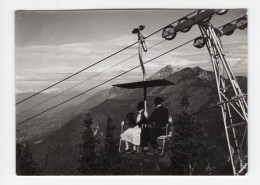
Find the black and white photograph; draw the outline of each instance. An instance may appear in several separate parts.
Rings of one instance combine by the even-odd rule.
[[[15,138],[16,175],[21,176],[111,176],[127,175],[136,176],[199,176],[214,176],[218,175],[233,176],[246,176],[248,172],[248,104],[248,37],[247,29],[248,23],[247,9],[122,9],[48,10],[19,10],[15,11]]]

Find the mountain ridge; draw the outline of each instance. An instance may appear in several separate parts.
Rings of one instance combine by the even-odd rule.
[[[119,138],[120,130],[120,124],[127,113],[131,111],[136,113],[136,106],[138,102],[142,100],[143,96],[142,89],[132,90],[120,90],[119,88],[111,87],[107,95],[114,98],[103,99],[103,101],[95,106],[84,110],[79,114],[75,116],[57,131],[38,142],[35,140],[31,141],[34,155],[37,160],[41,162],[44,153],[52,153],[49,160],[52,165],[47,166],[43,174],[51,174],[64,175],[73,174],[77,164],[77,158],[79,150],[79,143],[81,139],[81,133],[83,129],[83,124],[84,116],[87,112],[91,113],[93,120],[93,129],[100,128],[95,137],[102,138],[105,131],[105,125],[108,114],[110,115],[116,128],[115,131],[115,137]],[[182,112],[183,108],[180,104],[181,99],[185,94],[189,96],[190,100],[190,106],[188,110],[191,113],[202,110],[209,106],[216,104],[218,101],[218,97],[215,83],[214,74],[212,71],[206,71],[198,67],[193,68],[185,68],[175,72],[166,77],[166,79],[175,83],[176,85],[161,87],[149,88],[147,92],[149,96],[147,97],[148,105],[148,113],[150,114],[154,107],[153,102],[154,97],[158,95],[162,96],[165,99],[163,105],[168,108],[171,115],[173,116]],[[210,135],[214,134],[216,127],[221,130],[222,135],[224,136],[222,118],[220,109],[215,108],[203,112],[198,115],[200,121],[203,125],[200,129],[204,130],[205,134]],[[239,77],[238,79],[243,91],[245,91],[247,81],[245,77]],[[213,137],[211,144],[220,147]],[[82,106],[88,107],[87,102],[83,102]],[[75,107],[72,111],[76,111]],[[227,152],[223,149],[225,154]]]

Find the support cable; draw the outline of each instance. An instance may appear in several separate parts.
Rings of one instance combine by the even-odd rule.
[[[36,107],[37,107],[50,100],[68,91],[71,89],[75,88],[75,87],[80,85],[90,80],[111,69],[114,67],[115,67],[129,60],[130,59],[131,59],[138,55],[139,54],[134,54],[136,55],[133,55],[122,61],[106,69],[94,75],[89,78],[84,80],[79,83],[76,84],[65,90],[39,103],[23,111],[16,115],[18,116],[23,114]],[[148,48],[149,49],[151,49],[156,46],[166,41],[167,40],[163,40],[155,44]]]
[[[189,14],[175,21],[170,24],[169,24],[166,26],[152,33],[146,37],[145,38],[145,39],[150,37],[155,34],[161,31],[171,25],[179,21],[180,20],[181,20],[187,17],[188,16],[189,16],[199,11],[200,10],[195,10],[197,11],[192,12]]]
[[[60,83],[78,74],[84,71],[89,68],[94,66],[100,63],[117,54],[129,48],[138,43],[138,41],[130,45],[110,55],[98,61],[93,64],[92,64],[77,72],[51,85],[28,97],[16,103],[16,105],[17,105],[43,92],[48,89],[55,86]],[[189,14],[177,20],[170,24],[173,24],[186,17],[193,14],[199,10],[195,10],[197,11],[192,12]],[[164,29],[165,27],[162,28],[152,33],[146,37],[145,38],[145,39],[148,38]]]
[[[96,62],[93,64],[92,64],[85,68],[75,73],[74,73],[71,75],[53,84],[38,92],[16,103],[16,105],[17,105],[33,97],[50,88],[55,86],[60,83],[78,74],[96,65],[113,56],[131,47],[137,43],[139,42],[136,42],[132,44],[112,54],[102,59],[97,62]]]
[[[114,77],[91,88],[77,95],[62,102],[41,112],[15,125],[19,125],[36,117],[57,107],[82,95],[88,92],[105,84],[123,75],[141,66],[139,65],[132,68]],[[186,42],[176,47],[161,54],[143,63],[146,64],[167,54],[189,43],[190,43],[196,39],[192,39],[192,40]]]
[[[90,91],[98,87],[103,85],[104,84],[113,80],[131,71],[139,67],[140,65],[137,66],[114,77],[102,83],[87,90],[77,95],[62,102],[39,113],[15,125],[19,125],[40,115],[57,107],[65,103]],[[192,39],[176,47],[161,54],[151,59],[146,62],[144,62],[144,64],[148,63],[156,59],[173,51],[189,43],[190,43],[196,39]],[[229,22],[231,23],[239,19],[239,18]],[[222,27],[224,26],[219,26],[218,29]]]

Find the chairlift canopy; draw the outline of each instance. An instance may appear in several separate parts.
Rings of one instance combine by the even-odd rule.
[[[174,83],[164,79],[158,79],[156,80],[149,80],[145,81],[135,82],[120,84],[112,85],[114,86],[123,88],[132,89],[148,87],[166,86],[171,85],[175,85]]]

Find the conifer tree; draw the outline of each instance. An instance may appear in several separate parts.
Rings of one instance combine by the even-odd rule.
[[[35,162],[32,156],[32,155],[29,144],[28,143],[24,144],[17,143],[16,146],[16,171],[17,175],[40,175],[42,170],[39,165],[39,164]]]
[[[87,114],[85,119],[84,121],[84,125],[85,129],[83,133],[82,142],[80,145],[81,149],[79,156],[78,162],[79,162],[78,172],[81,174],[90,175],[95,175],[98,173],[97,170],[98,169],[97,162],[97,158],[95,150],[96,148],[96,140],[93,133],[91,126],[93,122],[90,114]]]
[[[171,174],[180,175],[231,175],[232,171],[231,166],[227,160],[226,153],[223,151],[226,147],[221,136],[221,129],[220,131],[216,125],[212,130],[216,131],[216,135],[212,134],[213,135],[204,134],[200,124],[195,118],[194,116],[189,114],[184,110],[182,113],[174,116],[174,132],[173,137],[171,141],[170,147],[171,151]],[[219,142],[218,146],[216,144]]]
[[[192,125],[194,122],[193,123],[193,118],[189,116],[186,112],[181,113],[183,114],[175,115],[175,119],[174,124],[175,122],[174,135],[173,142],[171,146],[171,153],[172,151],[171,158],[171,165],[173,174],[180,175],[189,175],[190,173],[191,164],[193,149],[195,149],[193,145],[194,139],[193,141],[192,135],[193,137],[193,129]]]
[[[178,175],[192,175],[195,173],[201,174],[204,169],[206,165],[205,158],[200,154],[203,154],[203,134],[199,128],[198,123],[195,119],[194,116],[187,113],[188,108],[190,103],[188,94],[184,96],[179,104],[186,109],[182,113],[174,116],[174,136],[171,142],[171,165],[172,173]]]
[[[112,121],[112,119],[109,114],[108,117],[106,127],[106,132],[104,142],[104,147],[102,153],[102,160],[101,165],[102,169],[102,173],[108,175],[116,175],[123,174],[125,173],[123,168],[122,167],[122,160],[118,151],[118,142],[115,138],[114,133],[115,127]]]
[[[185,107],[185,111],[187,111],[187,110],[190,105],[189,95],[185,94],[181,100],[180,104],[181,104],[182,107]]]

